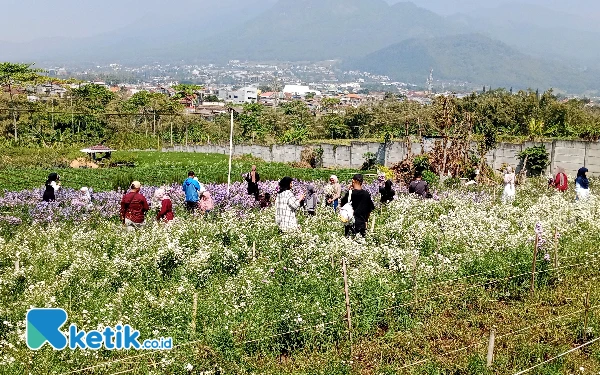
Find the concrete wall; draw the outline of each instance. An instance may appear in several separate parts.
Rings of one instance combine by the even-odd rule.
[[[600,143],[596,142],[572,141],[555,141],[542,143],[528,142],[520,144],[502,143],[488,153],[486,157],[488,164],[498,170],[504,163],[520,168],[518,154],[527,148],[543,144],[549,152],[551,161],[547,172],[553,171],[556,166],[564,167],[568,174],[574,175],[580,167],[584,166],[588,168],[591,175],[600,175]],[[405,159],[408,152],[406,142],[393,142],[388,144],[378,143],[352,142],[350,146],[339,146],[328,144],[322,144],[323,152],[323,167],[340,167],[359,168],[364,162],[363,154],[370,152],[376,155],[379,162],[385,165],[390,166]],[[249,154],[270,162],[283,162],[288,163],[301,161],[301,153],[305,146],[285,145],[262,146],[258,145],[234,145],[234,156],[240,156]],[[164,148],[163,152],[188,152],[229,154],[229,147],[220,145],[194,145],[186,146],[178,145],[171,148]],[[417,155],[423,152],[429,152],[433,148],[434,140],[425,138],[422,143],[411,143],[411,153]],[[474,143],[473,149],[477,148]]]

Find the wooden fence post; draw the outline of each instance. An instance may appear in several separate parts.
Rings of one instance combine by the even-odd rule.
[[[255,261],[256,257],[256,243],[257,242],[253,241],[252,250],[252,260]]]
[[[535,291],[535,279],[536,265],[538,249],[539,241],[539,237],[537,233],[535,233],[535,239],[533,256],[532,265],[531,283],[530,286],[530,294],[532,297]]]
[[[169,120],[170,122],[170,139],[171,147],[174,147],[173,132],[173,125],[172,120],[173,122],[172,115]]]
[[[196,291],[193,296],[193,309],[192,314],[191,331],[192,337],[195,337],[196,330],[196,326],[197,306],[197,301],[198,295]]]
[[[417,288],[417,277],[418,263],[419,255],[415,255],[413,263],[412,277],[413,287],[413,297],[416,298]]]
[[[350,354],[352,354],[352,330],[351,313],[351,309],[349,292],[349,288],[347,272],[347,268],[346,259],[342,257],[342,266],[344,281],[345,302],[346,304],[346,316],[347,320],[348,332],[350,343]]]
[[[554,268],[557,269],[558,269],[558,230],[559,229],[555,228],[554,235]]]
[[[15,274],[19,272],[20,270],[20,263],[19,259],[17,259],[14,264],[15,270]]]
[[[494,353],[495,340],[496,328],[494,325],[490,331],[490,332],[487,355],[487,368],[491,367],[493,363]]]
[[[584,313],[584,331],[583,336],[584,342],[587,342],[588,332],[588,327],[589,307],[589,290],[584,296],[584,297],[583,301],[585,310]]]
[[[376,216],[374,215],[372,219],[371,232],[372,233],[374,233],[375,227]]]

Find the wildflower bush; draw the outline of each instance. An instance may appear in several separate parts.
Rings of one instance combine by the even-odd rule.
[[[575,204],[572,196],[541,190],[541,181],[521,188],[513,205],[499,205],[496,191],[466,190],[438,191],[431,200],[413,198],[397,185],[398,199],[374,212],[366,242],[343,238],[343,228],[332,211],[322,207],[315,218],[298,213],[301,230],[281,236],[274,222],[274,208],[260,210],[240,182],[233,185],[229,199],[225,184],[207,184],[218,208],[208,215],[189,216],[183,209],[183,197],[177,184],[169,187],[177,218],[167,225],[152,221],[156,206],[149,212],[146,226],[133,233],[124,231],[118,219],[119,192],[95,193],[93,207],[79,204],[76,190],[61,190],[55,203],[40,203],[41,189],[7,192],[0,198],[0,374],[41,373],[65,373],[91,367],[85,373],[101,374],[128,371],[141,374],[260,373],[350,374],[378,369],[376,373],[486,373],[482,355],[473,350],[453,361],[442,361],[439,349],[450,350],[484,336],[495,321],[513,322],[516,328],[561,311],[584,277],[592,284],[598,259],[594,245],[600,238],[600,223],[597,219],[600,202],[594,198]],[[48,345],[33,353],[25,345],[25,314],[30,307],[62,307],[69,313],[69,322],[88,330],[128,323],[140,331],[142,338],[173,337],[174,350],[160,352],[52,350]],[[552,327],[554,344],[541,344],[535,335],[527,341],[521,336],[500,349],[495,370],[501,374],[524,368],[570,347],[569,333],[578,327]],[[347,261],[354,342],[348,341],[343,277],[340,262]],[[560,362],[555,374],[583,365],[595,368],[599,352],[587,358]],[[534,242],[539,246],[535,284],[537,300],[531,301],[530,282]],[[555,270],[553,249],[557,246],[561,266],[578,263],[588,265]],[[261,191],[276,193],[276,181],[261,182]],[[400,370],[403,364],[429,358],[414,369]],[[156,187],[144,187],[142,192],[150,202]],[[300,181],[294,185],[296,194],[305,191],[307,183]],[[377,182],[364,186],[376,199]],[[533,314],[522,306],[538,306]],[[354,347],[352,357],[346,354],[351,342]],[[317,190],[321,195],[326,185],[318,183]],[[555,228],[561,236],[558,243],[554,236]],[[597,322],[591,318],[589,326],[595,329]]]

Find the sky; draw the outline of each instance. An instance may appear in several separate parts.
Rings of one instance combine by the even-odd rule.
[[[493,8],[503,4],[519,3],[523,4],[532,4],[545,7],[554,10],[593,18],[600,19],[600,3],[596,0],[410,0],[420,6],[431,10],[439,14],[446,15],[450,15],[458,13],[468,13],[475,8]],[[408,0],[385,0],[390,3],[394,3]]]
[[[185,19],[191,11],[201,15],[204,8],[218,6],[225,7],[233,3],[248,4],[248,0],[179,0],[175,1],[161,0],[0,0],[2,4],[2,11],[10,17],[3,17],[0,23],[0,40],[8,42],[23,42],[41,38],[54,37],[88,37],[116,30],[142,21],[159,24],[179,18]],[[200,16],[197,23],[203,23]]]
[[[201,13],[202,7],[215,6],[225,3],[243,3],[247,4],[247,0],[180,0],[173,2],[165,0],[2,0],[2,8],[5,15],[0,23],[0,41],[21,42],[50,37],[86,37],[100,34],[128,26],[141,21],[158,22],[168,19],[172,20],[183,16],[192,9]],[[468,11],[482,6],[491,7],[503,3],[520,2],[532,3],[600,20],[600,2],[595,0],[433,0],[412,0],[418,5],[445,15]],[[403,0],[386,0],[391,3]]]

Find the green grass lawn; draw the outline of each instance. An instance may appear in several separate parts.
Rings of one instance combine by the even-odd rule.
[[[117,167],[94,169],[75,169],[68,166],[71,161],[84,155],[77,150],[68,150],[58,151],[51,149],[15,149],[4,152],[0,158],[0,190],[14,191],[42,186],[50,172],[60,173],[62,183],[64,187],[79,188],[83,186],[91,186],[96,191],[112,190],[117,186],[127,185],[131,180],[138,180],[146,185],[158,185],[184,181],[189,170],[193,170],[201,181],[207,183],[226,183],[228,178],[228,155],[178,152],[166,153],[155,151],[123,151],[112,154],[114,159],[126,161],[135,161],[135,167]],[[295,168],[283,163],[269,163],[250,157],[234,158],[232,165],[232,182],[241,181],[241,174],[249,171],[252,165],[256,164],[262,180],[277,180],[286,176],[306,180],[327,179],[333,172],[343,180],[349,179],[358,170],[344,169],[339,170]]]

